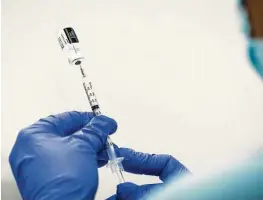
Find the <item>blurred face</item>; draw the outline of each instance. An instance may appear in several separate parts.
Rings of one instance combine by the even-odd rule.
[[[241,6],[242,10],[245,14],[246,19],[247,33],[249,39],[248,52],[249,59],[256,70],[262,78],[263,80],[263,0],[241,0]]]

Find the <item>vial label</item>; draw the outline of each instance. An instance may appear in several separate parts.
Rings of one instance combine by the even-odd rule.
[[[63,50],[64,46],[64,45],[60,37],[58,39],[60,45]]]
[[[75,32],[73,28],[69,27],[68,28],[64,28],[64,31],[69,43],[71,44],[74,43],[79,43],[79,41]]]

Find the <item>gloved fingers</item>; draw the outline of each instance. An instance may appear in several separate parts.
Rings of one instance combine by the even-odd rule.
[[[52,133],[56,135],[64,137],[72,134],[84,127],[94,116],[94,114],[89,112],[82,112],[73,111],[69,112],[65,112],[60,114],[54,115],[44,118],[41,119],[32,125],[28,128],[27,127],[27,132],[32,131],[32,133],[37,133],[35,132],[44,133]]]
[[[119,148],[118,151],[119,155],[124,158],[123,162],[122,163],[125,171],[132,173],[139,174],[150,175],[159,176],[159,178],[163,181],[165,181],[172,176],[174,177],[178,177],[185,174],[189,172],[187,168],[177,160],[173,157],[171,155],[157,154],[150,154],[146,153],[136,152],[134,150],[126,148]]]
[[[109,159],[106,148],[106,145],[104,149],[97,153],[98,166],[99,168],[104,166],[108,163]],[[118,146],[114,144],[113,144],[117,157],[120,157],[118,151]]]
[[[117,200],[117,195],[115,195],[117,194],[113,195],[106,199],[107,200]]]
[[[100,168],[104,166],[109,162],[104,160],[99,160],[98,158],[97,162],[98,164],[98,168]]]
[[[116,145],[114,143],[114,148],[117,155],[117,157],[124,157],[124,159],[122,163],[125,171],[130,173],[150,175],[159,176],[159,178],[163,181],[167,180],[168,177],[172,176],[176,176],[179,178],[180,176],[190,172],[189,171],[186,167],[173,157],[169,155],[161,154],[160,155],[143,153],[139,152],[135,152],[134,150],[126,148],[120,148]],[[104,150],[98,153],[98,159],[106,161],[108,161],[108,156],[106,150]]]
[[[103,149],[99,152],[98,152],[97,156],[98,160],[103,161],[108,161],[109,159],[107,152],[106,146],[104,149]],[[121,157],[120,156],[118,148],[120,148],[115,144],[113,144],[115,151],[117,157]]]
[[[123,199],[127,200],[134,199],[135,199],[135,196],[139,189],[139,186],[135,184],[130,182],[125,182],[127,183],[119,184],[117,187],[117,195],[118,199],[122,200]]]
[[[144,198],[149,195],[152,191],[158,188],[162,187],[163,184],[147,184],[139,186],[135,184],[130,182],[126,182],[126,183],[119,184],[117,187],[117,199],[124,200],[135,200]]]
[[[105,145],[106,143],[107,137],[117,131],[117,124],[115,120],[110,118],[103,115],[98,115],[100,116],[96,116],[90,120],[90,122],[83,128],[82,129],[71,136],[72,137],[89,143],[97,153],[101,151]]]

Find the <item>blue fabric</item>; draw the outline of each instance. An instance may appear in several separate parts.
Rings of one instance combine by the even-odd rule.
[[[189,170],[182,164],[172,156],[163,154],[149,154],[145,153],[137,152],[131,149],[125,148],[120,148],[116,150],[120,156],[124,157],[123,166],[125,171],[130,173],[147,175],[158,176],[164,183],[150,184],[140,185],[140,186],[133,183],[128,182],[118,185],[116,194],[108,198],[108,200],[116,200],[114,199],[123,200],[135,200],[143,198],[147,196],[157,189],[163,187],[165,183],[172,179],[177,179],[177,180],[187,174],[190,174]]]
[[[112,119],[102,115],[94,117],[92,113],[70,112],[49,116],[20,131],[9,158],[12,171],[23,199],[30,200],[82,200],[94,199],[98,184],[98,167],[104,166],[108,161],[103,160],[98,160],[97,154],[103,150],[108,135],[114,133],[117,128],[116,122]]]
[[[263,150],[257,155],[252,157],[240,163],[233,166],[228,166],[228,169],[217,171],[213,174],[205,176],[191,178],[179,181],[171,181],[169,185],[166,185],[166,187],[156,191],[145,199],[150,200],[162,199],[169,200],[235,200],[263,200]]]
[[[263,80],[263,39],[255,39],[253,40],[251,39],[248,46],[248,55],[249,59],[252,64],[252,65],[256,71],[260,76]]]

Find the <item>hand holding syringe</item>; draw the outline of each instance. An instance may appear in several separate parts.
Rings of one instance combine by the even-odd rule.
[[[63,51],[67,53],[69,64],[79,66],[82,75],[83,81],[83,86],[87,95],[89,102],[90,105],[94,114],[96,115],[100,115],[101,113],[99,105],[94,92],[92,86],[91,82],[87,77],[82,66],[84,58],[80,53],[79,46],[78,48],[79,42],[79,41],[74,30],[72,28],[68,27],[69,28],[65,28],[59,33],[58,40]],[[125,181],[122,173],[123,171],[123,167],[121,161],[122,163],[123,158],[121,157],[118,158],[116,155],[113,144],[109,136],[107,139],[106,145],[107,153],[109,158],[109,162],[106,166],[110,167],[112,172],[117,174],[120,183],[124,183]]]

